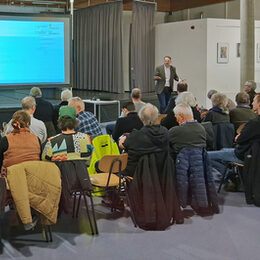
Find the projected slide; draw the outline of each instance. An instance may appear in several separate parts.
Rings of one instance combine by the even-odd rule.
[[[0,20],[0,84],[22,84],[31,83],[65,83],[64,38],[64,22],[46,21],[26,21],[4,20]]]

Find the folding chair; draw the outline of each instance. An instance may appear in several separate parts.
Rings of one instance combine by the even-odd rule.
[[[105,191],[113,190],[112,191],[114,195],[118,186],[119,193],[120,193],[122,185],[122,171],[126,168],[127,164],[128,154],[124,153],[126,154],[114,155],[107,155],[103,156],[99,163],[99,170],[103,172],[102,173],[90,175],[90,180],[93,186],[99,187],[100,188]],[[117,209],[116,208],[112,198],[111,210],[112,212]]]
[[[229,162],[225,170],[224,174],[221,179],[218,189],[218,194],[220,191],[222,186],[225,182],[228,177],[228,173],[231,168],[232,172],[236,174],[237,173],[240,179],[241,183],[243,183],[242,176],[241,178],[240,169],[238,169],[244,167],[244,165],[240,163],[234,162]]]

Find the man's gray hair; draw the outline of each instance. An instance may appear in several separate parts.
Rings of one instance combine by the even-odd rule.
[[[34,98],[35,97],[28,96],[24,98],[23,97],[22,104],[22,109],[24,110],[28,110],[33,108],[33,106],[36,106],[36,102]]]
[[[212,95],[218,92],[216,91],[218,90],[213,89],[211,90],[209,90],[207,94],[207,96],[210,100],[212,96]]]
[[[142,108],[139,113],[139,116],[145,127],[146,126],[150,126],[155,125],[157,124],[158,116],[159,113],[157,107],[149,103],[146,103]]]
[[[252,89],[253,90],[257,89],[256,88],[256,82],[253,80],[250,80],[246,81],[244,85],[245,85]]]
[[[226,109],[226,107],[228,103],[228,99],[226,95],[221,93],[216,93],[212,95],[211,99],[213,107],[218,107],[218,108],[223,110],[224,112]]]
[[[248,105],[250,104],[250,99],[249,95],[245,92],[239,92],[236,96],[235,98],[237,105],[245,104]]]
[[[196,106],[196,102],[195,98],[191,92],[186,92],[188,91],[184,92],[183,92],[179,94],[178,95],[175,101],[176,105],[181,103],[186,104],[192,107],[195,107]]]
[[[61,100],[63,101],[67,101],[72,98],[72,92],[70,90],[66,89],[62,91],[61,94]]]
[[[181,104],[176,105],[173,110],[173,111],[175,115],[176,116],[182,114],[185,116],[189,116],[193,118],[193,113],[191,107],[188,105],[183,103],[179,103]]]
[[[131,92],[131,97],[135,99],[137,99],[141,98],[141,90],[138,88],[133,88]]]
[[[80,97],[74,97],[70,99],[69,100],[69,105],[74,107],[79,106],[80,106],[82,111],[86,110],[85,109],[85,105],[83,101]]]

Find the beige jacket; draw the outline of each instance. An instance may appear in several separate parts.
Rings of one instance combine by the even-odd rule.
[[[18,213],[23,224],[31,223],[32,219],[30,207],[31,207],[40,213],[45,217],[47,221],[43,221],[45,225],[55,224],[57,219],[58,208],[61,192],[61,180],[59,168],[54,163],[38,161],[28,161],[14,165],[7,168],[7,181]]]

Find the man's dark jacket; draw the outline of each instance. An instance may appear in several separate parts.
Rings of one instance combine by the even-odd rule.
[[[259,207],[260,207],[260,159],[259,161],[260,155],[260,140],[256,140],[258,141],[254,141],[248,151],[246,152],[245,157],[243,171],[243,182],[245,191],[245,195],[247,203],[250,204],[254,204]]]
[[[242,130],[240,135],[238,139],[237,140],[237,144],[235,148],[235,154],[240,160],[244,160],[244,156],[251,146],[256,140],[260,139],[260,117],[259,115],[254,119],[248,121],[248,122]]]
[[[137,129],[138,130],[142,128],[143,126],[143,124],[138,115],[137,112],[129,112],[126,117],[122,117],[118,118],[113,131],[112,136],[115,141],[117,141],[122,134],[132,132],[133,129]]]
[[[184,208],[189,204],[194,210],[198,212],[202,209],[209,209],[213,213],[219,213],[218,200],[213,177],[209,164],[206,151],[204,148],[186,147],[181,150],[176,159],[176,167],[177,185],[178,197],[180,201],[180,205]]]

